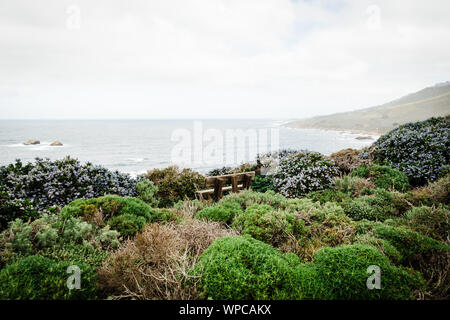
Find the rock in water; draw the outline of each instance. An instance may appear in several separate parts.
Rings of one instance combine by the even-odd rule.
[[[25,145],[35,145],[40,144],[40,141],[36,140],[31,140],[33,139],[29,140],[28,141],[23,143]]]
[[[374,139],[370,136],[359,136],[354,139],[361,140],[372,140]]]
[[[59,141],[55,141],[51,143],[51,146],[63,146],[63,144]]]

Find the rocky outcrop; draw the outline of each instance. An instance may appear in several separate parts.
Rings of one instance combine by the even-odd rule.
[[[35,145],[40,144],[40,141],[31,139],[32,140],[27,140],[29,141],[22,143],[25,145]]]
[[[52,146],[63,146],[63,144],[59,141],[55,141],[50,144]]]
[[[359,136],[354,139],[361,140],[372,140],[374,139],[370,136]]]

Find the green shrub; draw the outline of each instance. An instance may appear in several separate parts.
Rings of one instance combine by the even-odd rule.
[[[249,237],[234,237],[218,238],[202,255],[193,272],[201,276],[199,286],[201,297],[217,300],[251,300],[284,299],[295,299],[299,296],[295,270],[295,266],[299,263],[299,259],[293,254],[283,254],[269,245]]]
[[[209,205],[209,203],[205,201],[201,201],[196,199],[194,200],[181,200],[176,203],[173,208],[175,210],[179,213],[180,217],[181,216],[193,217],[196,213]]]
[[[402,262],[410,261],[414,260],[415,256],[429,254],[435,251],[448,252],[450,251],[450,247],[439,242],[429,237],[420,234],[405,227],[399,226],[391,226],[384,224],[376,224],[374,227],[376,237],[387,240],[399,251],[402,256]]]
[[[304,221],[295,216],[293,213],[284,211],[277,211],[267,205],[253,205],[245,210],[245,212],[237,215],[234,220],[232,226],[243,234],[245,235],[249,235],[256,239],[272,245],[276,247],[287,241],[291,234],[297,237],[299,237],[306,234],[307,230],[306,230]]]
[[[376,187],[372,182],[367,179],[362,178],[355,176],[346,176],[342,178],[338,178],[334,179],[334,183],[333,190],[353,196],[358,197],[364,195],[369,195],[373,193],[373,191]]]
[[[388,259],[384,256],[374,247],[361,245],[349,245],[332,248],[323,248],[314,254],[314,263],[304,266],[300,268],[300,282],[304,298],[314,299],[351,300],[394,299],[413,299],[413,289],[424,289],[424,282],[419,273],[392,265]],[[377,289],[369,290],[367,286],[367,280],[370,275],[367,270],[370,265],[379,266],[381,273],[381,289]]]
[[[373,165],[368,167],[363,166],[351,172],[351,177],[357,177],[366,178],[373,182],[377,187],[389,190],[394,190],[403,192],[409,190],[410,188],[407,175],[400,171],[386,166]]]
[[[406,262],[419,256],[423,256],[436,251],[445,252],[449,252],[450,246],[444,244],[434,239],[417,232],[403,225],[398,224],[402,221],[387,220],[383,223],[379,222],[366,221],[358,222],[357,231],[359,235],[367,234],[377,238],[386,240],[396,248],[402,256],[401,263]]]
[[[82,217],[85,219],[91,219],[94,214],[100,211],[104,220],[106,220],[114,216],[125,214],[129,214],[144,217],[148,222],[150,219],[150,211],[151,207],[143,201],[139,199],[131,197],[121,197],[110,195],[102,197],[85,200],[78,199],[73,201],[64,207],[61,211],[61,217]]]
[[[449,194],[450,186],[450,173],[444,177],[432,183],[430,183],[426,186],[412,190],[408,195],[408,200],[416,206],[432,206],[442,204],[450,205],[450,198]]]
[[[257,192],[250,190],[243,190],[238,193],[232,193],[224,197],[218,204],[225,205],[225,206],[229,204],[233,206],[232,202],[240,205],[243,210],[255,204],[264,204],[272,206],[275,209],[284,208],[288,203],[288,199],[281,195],[272,191],[268,191],[264,193]]]
[[[367,219],[372,221],[379,220],[385,217],[376,210],[368,203],[367,198],[357,198],[353,200],[344,204],[345,211],[347,215],[351,218],[356,221]]]
[[[101,228],[81,220],[81,218],[72,218],[63,219],[58,216],[45,214],[40,218],[31,222],[25,222],[19,219],[10,223],[9,228],[0,234],[0,260],[1,264],[7,264],[29,255],[37,254],[55,257],[59,254],[63,256],[68,256],[77,257],[71,252],[78,252],[79,256],[77,261],[83,261],[92,259],[92,255],[97,255],[98,252],[93,249],[102,249],[109,250],[119,247],[118,232],[109,229],[109,226]]]
[[[151,217],[150,222],[166,222],[173,221],[180,222],[181,218],[174,209],[160,208],[151,208],[150,213]]]
[[[450,212],[448,207],[428,207],[424,206],[422,207],[414,208],[406,212],[401,222],[413,230],[418,232],[426,236],[432,237],[443,242],[446,241],[450,233]]]
[[[417,186],[432,182],[445,175],[449,172],[450,154],[449,152],[450,144],[449,136],[450,124],[449,118],[432,118],[425,121],[405,124],[380,137],[371,147],[371,151],[374,161],[385,164],[402,171],[407,175],[412,185]]]
[[[236,215],[242,212],[242,208],[238,203],[234,202],[227,202],[225,201],[218,205],[212,207],[208,207],[203,209],[199,211],[195,214],[195,218],[200,219],[205,219],[210,221],[223,222],[230,225]]]
[[[130,214],[123,214],[121,215],[112,217],[108,222],[108,225],[113,229],[118,231],[122,236],[129,237],[134,236],[138,232],[142,230],[146,224],[146,219],[143,217]]]
[[[81,280],[80,289],[74,289],[70,290],[67,285],[67,280],[72,273],[67,273],[68,267],[72,265],[67,262],[55,262],[49,259],[39,256],[29,256],[9,265],[0,271],[0,300],[53,300],[82,299],[96,299],[96,293],[95,281],[96,275],[93,269],[83,264],[79,264]]]
[[[147,179],[141,181],[136,184],[136,188],[138,196],[138,198],[153,207],[158,206],[158,201],[156,198],[159,189],[158,188],[153,182]]]
[[[346,193],[341,192],[330,189],[325,189],[327,190],[313,191],[306,195],[306,197],[316,202],[317,201],[321,203],[322,204],[324,204],[328,202],[335,202],[339,203],[347,201],[350,201],[350,197],[351,196]]]
[[[254,181],[252,181],[251,185],[251,189],[254,191],[263,193],[270,190],[274,190],[275,188],[273,184],[273,178],[270,176],[256,175]]]
[[[184,169],[180,170],[177,166],[172,166],[164,169],[155,169],[147,172],[146,177],[154,183],[158,188],[157,198],[158,198],[160,207],[169,207],[181,200],[190,199],[195,199],[195,192],[205,185],[205,177],[198,173],[189,169]]]

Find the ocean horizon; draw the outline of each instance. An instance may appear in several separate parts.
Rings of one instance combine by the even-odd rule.
[[[0,120],[0,165],[7,165],[20,158],[24,163],[38,158],[61,159],[68,156],[78,159],[82,162],[88,162],[133,175],[144,173],[148,170],[173,165],[188,167],[203,173],[215,168],[226,166],[237,166],[242,163],[255,161],[255,152],[268,151],[275,149],[291,149],[315,151],[327,155],[346,148],[360,149],[373,143],[379,136],[372,136],[373,140],[358,140],[359,134],[342,131],[292,128],[283,126],[288,120],[246,119],[172,119],[150,120],[132,119],[126,120],[111,119],[107,120]],[[192,161],[181,161],[173,155],[183,141],[191,143],[187,150]],[[234,144],[226,137],[229,133],[244,132],[256,138],[245,140],[245,144],[240,144],[237,139]],[[202,161],[202,155],[214,148],[215,155],[207,161]],[[40,144],[27,146],[22,143],[32,139],[39,140]],[[56,140],[62,142],[64,146],[58,147],[49,145]],[[220,137],[212,142],[211,134]],[[214,143],[220,147],[211,148]],[[201,141],[200,149],[197,145]]]

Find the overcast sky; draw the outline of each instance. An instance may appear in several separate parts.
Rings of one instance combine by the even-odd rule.
[[[362,108],[384,103],[401,96],[450,79],[450,1],[446,0],[200,0],[27,0],[0,0],[0,119],[174,118],[301,118]]]

